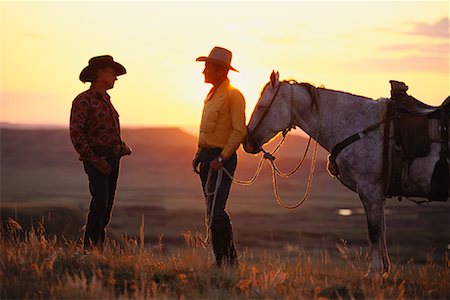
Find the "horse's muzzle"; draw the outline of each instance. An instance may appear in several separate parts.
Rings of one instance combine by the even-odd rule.
[[[256,154],[260,152],[261,152],[261,148],[253,142],[253,140],[247,137],[244,141],[243,143],[243,147],[246,152],[252,154]]]

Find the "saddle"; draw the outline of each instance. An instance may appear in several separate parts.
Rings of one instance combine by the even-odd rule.
[[[391,80],[391,98],[388,104],[384,137],[384,165],[383,170],[385,182],[385,194],[389,197],[414,196],[427,198],[431,201],[446,201],[448,197],[449,183],[450,179],[448,161],[450,157],[448,146],[449,136],[450,96],[439,106],[431,106],[424,103],[407,94],[408,87],[402,82]],[[432,140],[441,143],[440,159],[436,162],[432,177],[430,189],[428,195],[410,195],[405,192],[407,189],[409,168],[414,159],[428,155]],[[392,136],[394,144],[391,151],[389,142]],[[437,122],[438,126],[429,126]],[[433,131],[429,128],[438,128]]]

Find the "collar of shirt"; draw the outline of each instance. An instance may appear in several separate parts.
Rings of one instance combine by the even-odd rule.
[[[89,92],[92,97],[99,99],[97,100],[103,100],[108,103],[111,104],[111,102],[110,98],[111,98],[109,94],[105,92],[105,96],[104,96],[98,91],[90,87]]]
[[[219,94],[218,95],[226,93],[230,84],[230,80],[228,78],[216,89],[211,89],[207,96],[207,97],[204,102],[205,103],[212,99],[215,94]]]

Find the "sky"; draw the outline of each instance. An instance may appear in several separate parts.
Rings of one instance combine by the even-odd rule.
[[[449,94],[449,1],[262,1],[234,1],[164,2],[146,1],[132,2],[128,1],[100,2],[34,1],[24,2],[0,0],[0,122],[68,126],[71,104],[74,98],[90,86],[78,80],[79,73],[93,56],[108,54],[127,68],[127,74],[119,77],[113,89],[109,91],[114,105],[119,112],[122,126],[170,126],[195,128],[199,125],[204,99],[211,86],[204,83],[203,71],[204,63],[194,61],[199,56],[208,55],[213,46],[222,46],[233,51],[232,65],[240,72],[229,72],[231,82],[244,93],[247,104],[246,111],[248,120],[263,87],[268,81],[272,70],[280,71],[280,79],[293,79],[376,99],[389,96],[389,79],[404,81],[409,87],[410,94],[430,105],[439,105]]]

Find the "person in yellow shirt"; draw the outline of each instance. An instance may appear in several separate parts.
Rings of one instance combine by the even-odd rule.
[[[197,57],[196,61],[205,62],[204,74],[205,82],[213,85],[204,102],[204,106],[201,120],[197,152],[193,160],[193,168],[200,176],[202,187],[206,200],[211,236],[216,262],[219,267],[225,264],[233,266],[238,264],[236,251],[233,240],[232,227],[230,218],[225,209],[232,182],[231,178],[224,173],[220,182],[216,182],[220,169],[224,169],[233,177],[237,164],[237,158],[236,151],[247,135],[247,128],[245,124],[245,101],[241,92],[231,84],[228,75],[229,70],[237,71],[231,64],[232,54],[229,50],[219,47],[214,47],[208,56]],[[216,196],[208,195],[216,190]]]

